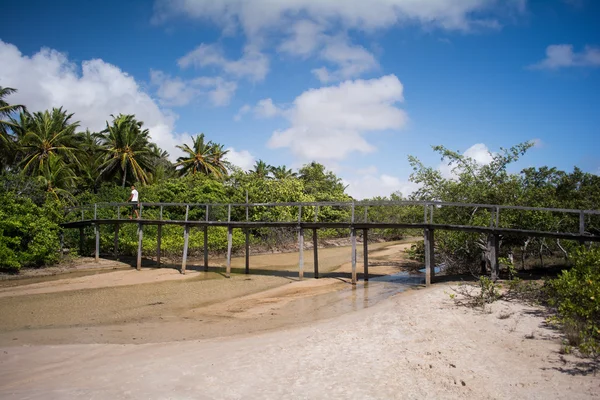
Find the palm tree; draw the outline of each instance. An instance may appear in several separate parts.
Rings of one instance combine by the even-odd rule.
[[[270,178],[269,174],[271,171],[273,167],[267,164],[262,160],[258,160],[255,164],[254,169],[250,172],[259,178],[265,179],[269,179]]]
[[[284,164],[283,166],[275,167],[271,167],[270,171],[273,175],[275,179],[280,180],[288,178],[295,178],[299,175],[291,169],[287,169],[287,168]]]
[[[100,144],[98,133],[93,133],[88,130],[78,134],[77,137],[78,147],[81,152],[81,162],[77,172],[83,187],[87,189],[92,189],[96,193],[100,177],[99,173],[102,162],[102,148]]]
[[[100,177],[108,178],[119,177],[124,188],[127,182],[139,182],[145,185],[148,181],[148,173],[152,172],[153,160],[149,137],[149,131],[142,128],[143,122],[136,120],[134,115],[126,115],[120,114],[116,117],[111,115],[113,119],[112,124],[107,123],[107,128],[98,135],[103,155],[100,167]]]
[[[14,126],[13,131],[16,135],[19,147],[23,157],[20,164],[23,168],[23,173],[41,174],[50,157],[55,156],[59,158],[61,162],[79,164],[77,142],[75,131],[79,123],[70,121],[74,114],[68,114],[61,108],[53,108],[51,112],[47,111],[31,114],[27,112],[20,112],[19,121],[11,119]]]
[[[2,167],[5,160],[11,158],[11,152],[14,156],[14,149],[12,148],[13,140],[9,135],[9,131],[16,127],[13,120],[5,120],[4,118],[10,117],[12,113],[22,112],[26,110],[24,106],[20,105],[11,105],[4,100],[5,97],[16,92],[16,89],[0,86],[0,167]]]
[[[37,178],[41,184],[45,187],[47,194],[51,196],[58,201],[62,199],[70,203],[75,203],[75,198],[68,190],[76,186],[77,178],[71,167],[63,162],[57,155],[51,155],[40,172],[40,174]]]
[[[229,150],[223,150],[223,145],[217,144],[211,141],[205,142],[205,135],[202,133],[192,138],[192,147],[186,144],[176,147],[183,151],[187,155],[177,158],[176,167],[182,167],[179,171],[182,176],[191,174],[202,173],[206,175],[221,178],[227,175],[227,169],[228,163],[223,159]]]
[[[156,183],[163,180],[175,177],[175,169],[173,163],[169,159],[169,153],[158,146],[154,143],[150,143],[150,147],[152,155],[153,163],[153,173],[149,175],[150,183]]]

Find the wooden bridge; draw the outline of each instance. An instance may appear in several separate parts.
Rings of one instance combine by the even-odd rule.
[[[226,277],[231,275],[232,229],[242,229],[245,233],[245,272],[249,274],[249,237],[251,229],[274,227],[295,228],[298,232],[299,260],[299,278],[303,279],[304,267],[304,230],[312,230],[314,261],[314,277],[319,278],[317,237],[319,229],[349,229],[351,242],[352,284],[357,282],[356,232],[363,231],[364,281],[368,280],[368,230],[373,229],[418,229],[424,232],[426,282],[428,286],[434,273],[434,231],[439,230],[473,232],[487,235],[487,251],[492,279],[496,279],[499,272],[499,237],[511,235],[575,240],[581,242],[600,241],[600,210],[583,210],[422,201],[364,201],[358,202],[250,203],[218,204],[172,203],[138,203],[139,219],[122,219],[121,210],[132,210],[132,203],[100,203],[75,207],[66,210],[65,221],[61,226],[66,229],[80,228],[80,246],[83,247],[84,227],[93,225],[95,237],[95,259],[100,260],[100,225],[111,225],[115,226],[114,241],[114,252],[117,256],[119,226],[125,224],[137,224],[138,239],[137,270],[141,269],[143,232],[144,226],[154,225],[158,227],[156,259],[160,266],[162,226],[177,225],[184,227],[184,242],[181,272],[185,275],[188,249],[190,228],[195,227],[204,229],[204,268],[208,271],[208,227],[216,226],[227,227],[228,235]],[[536,229],[535,222],[550,216],[556,217],[557,225],[554,231]],[[280,210],[278,220],[267,220],[265,210]]]

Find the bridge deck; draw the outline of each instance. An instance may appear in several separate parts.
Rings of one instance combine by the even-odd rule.
[[[167,225],[184,226],[184,243],[181,272],[185,274],[190,228],[195,227],[204,229],[204,266],[208,269],[208,227],[226,227],[228,231],[227,277],[230,272],[233,229],[244,229],[246,233],[246,273],[249,273],[249,230],[258,228],[281,227],[298,229],[299,265],[299,277],[303,276],[304,229],[312,229],[313,239],[315,277],[318,277],[317,234],[320,229],[348,229],[351,235],[352,251],[352,284],[356,283],[356,230],[362,230],[365,239],[370,229],[422,229],[424,233],[426,276],[426,284],[430,284],[434,269],[434,231],[441,230],[471,232],[487,235],[487,252],[493,280],[497,277],[499,270],[498,260],[500,237],[510,235],[574,240],[582,242],[600,242],[600,235],[595,227],[592,233],[585,230],[590,221],[595,221],[591,226],[596,226],[600,216],[600,210],[584,210],[541,208],[529,207],[423,201],[378,201],[374,202],[333,202],[287,203],[196,204],[180,203],[138,203],[140,219],[120,219],[122,208],[132,210],[132,203],[101,203],[70,208],[66,210],[68,217],[78,219],[60,224],[65,229],[80,228],[80,247],[83,243],[84,227],[92,225],[95,229],[95,257],[99,260],[100,225],[115,225],[114,251],[117,255],[119,226],[125,224],[138,224],[138,243],[137,266],[140,270],[144,226],[158,226],[157,245],[157,262],[160,266],[161,227]],[[560,214],[563,221],[570,221],[569,230],[578,228],[578,232],[558,232],[506,227],[502,227],[500,213],[524,212]],[[438,208],[467,208],[471,217],[477,212],[484,211],[490,226],[434,223],[434,213],[438,216]],[[404,206],[411,207],[412,221],[422,211],[422,222],[399,222],[373,221],[369,212],[373,207],[397,207],[379,218],[390,218],[396,208]],[[298,219],[294,221],[251,221],[250,215],[257,217],[256,211],[271,207],[294,207]],[[319,208],[347,209],[349,222],[319,222]],[[368,240],[363,240],[365,279],[368,280]],[[171,210],[179,211],[178,218],[185,214],[184,220],[173,220],[163,213],[164,209]],[[312,215],[313,223],[305,220]],[[235,220],[235,215],[244,221]],[[106,218],[108,214],[117,218]],[[240,213],[239,207],[246,213]],[[214,215],[213,210],[220,210]]]
[[[586,233],[553,232],[521,229],[442,224],[408,223],[357,222],[290,222],[216,221],[200,221],[137,219],[90,219],[60,224],[65,228],[74,228],[96,225],[119,225],[124,224],[157,225],[173,225],[197,227],[211,226],[228,227],[246,229],[270,227],[314,229],[356,229],[360,230],[369,229],[423,229],[440,230],[461,231],[486,234],[557,238],[561,239],[600,242],[600,236]]]

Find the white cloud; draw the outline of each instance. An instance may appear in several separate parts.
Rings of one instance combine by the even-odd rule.
[[[323,33],[324,27],[316,23],[309,20],[301,20],[289,26],[287,30],[288,35],[279,46],[279,51],[293,55],[305,57],[313,54],[322,41],[324,37]]]
[[[65,54],[52,49],[44,48],[30,57],[22,54],[16,46],[0,41],[0,86],[17,88],[18,92],[11,96],[11,102],[25,104],[31,112],[62,106],[69,112],[75,113],[74,119],[81,121],[81,127],[96,131],[104,129],[111,114],[135,114],[137,119],[142,121],[149,130],[153,141],[173,155],[178,151],[173,147],[179,143],[179,139],[173,132],[176,116],[168,111],[159,107],[149,94],[143,91],[132,76],[124,72],[114,65],[107,63],[100,59],[94,59],[82,62],[81,67],[69,60]]]
[[[237,78],[247,78],[253,81],[260,81],[264,79],[269,70],[269,60],[265,55],[252,46],[246,46],[242,57],[236,61],[229,60],[223,55],[223,51],[221,47],[215,44],[203,44],[199,46],[179,59],[178,63],[181,68],[187,68],[192,66],[198,68],[213,66],[220,68],[224,72]]]
[[[463,152],[463,156],[473,159],[477,164],[482,165],[486,165],[490,163],[493,159],[493,155],[485,144],[481,143],[473,145]],[[460,169],[455,163],[441,163],[438,169],[444,178],[453,179],[458,177],[456,169],[457,167]]]
[[[347,38],[341,37],[327,39],[325,45],[319,55],[322,59],[337,66],[337,70],[331,71],[325,67],[314,69],[312,72],[324,83],[357,77],[364,73],[378,68],[379,65],[374,56],[362,46],[354,45],[348,42]]]
[[[348,185],[347,192],[355,199],[360,200],[379,196],[384,197],[389,196],[393,193],[397,192],[401,192],[403,197],[407,197],[412,193],[418,189],[419,185],[407,180],[402,180],[397,177],[385,174],[378,174],[376,167],[372,166],[364,170],[359,170],[357,175],[352,179],[343,181]]]
[[[233,147],[225,149],[229,151],[228,152],[225,157],[226,160],[245,171],[251,170],[256,162],[256,158],[247,150],[236,151]]]
[[[302,161],[312,161],[341,160],[353,152],[371,152],[376,149],[365,140],[364,136],[367,132],[401,128],[407,123],[407,114],[393,104],[403,100],[403,86],[396,76],[388,75],[378,79],[346,81],[334,86],[308,90],[295,99],[292,106],[283,113],[292,125],[287,129],[274,132],[267,145],[272,148],[289,148],[296,157]]]
[[[213,105],[218,106],[224,106],[228,105],[237,88],[237,84],[231,81],[227,81],[220,77],[201,77],[189,80],[184,80],[178,77],[172,77],[160,71],[151,70],[151,83],[157,87],[157,94],[161,103],[166,106],[181,106],[189,104],[195,98],[202,95],[207,96]]]
[[[240,121],[244,115],[251,111],[252,109],[252,107],[250,105],[246,104],[242,106],[234,117],[235,122],[236,121]]]
[[[260,100],[254,108],[254,112],[258,117],[269,118],[273,117],[281,113],[283,111],[274,104],[271,98]]]
[[[561,44],[557,45],[551,45],[546,48],[546,58],[538,63],[530,66],[531,69],[549,69],[553,70],[570,67],[600,67],[600,47],[585,46],[583,50],[578,53],[573,50],[573,45],[567,44]]]
[[[378,67],[375,57],[364,48],[339,37],[347,37],[348,31],[372,32],[397,26],[418,25],[428,30],[435,29],[454,31],[476,31],[502,28],[499,18],[525,13],[526,0],[344,0],[343,4],[338,0],[218,0],[155,0],[153,22],[160,23],[179,17],[213,23],[222,28],[224,34],[230,35],[241,29],[245,35],[248,43],[241,58],[236,61],[226,59],[219,46],[203,44],[180,59],[180,66],[185,67],[192,65],[200,67],[217,66],[227,73],[239,77],[245,76],[254,81],[263,80],[269,69],[268,58],[258,50],[268,44],[273,44],[280,52],[305,58],[317,56],[332,65],[317,68],[312,71],[322,82],[331,82],[357,77]]]
[[[173,17],[182,16],[195,19],[212,21],[222,27],[226,33],[230,33],[241,27],[248,37],[257,38],[271,29],[292,26],[295,18],[300,15],[306,20],[311,20],[323,27],[338,23],[344,29],[371,30],[390,27],[397,24],[416,23],[426,26],[450,30],[467,30],[483,26],[491,26],[500,24],[495,17],[481,17],[486,13],[494,15],[496,11],[503,13],[509,11],[524,12],[525,0],[502,1],[498,0],[383,0],[345,0],[342,7],[339,0],[274,0],[220,0],[156,0],[155,5],[154,21],[159,23]]]
[[[241,107],[238,112],[234,117],[234,121],[239,121],[246,113],[252,112],[255,117],[260,118],[271,118],[279,115],[283,115],[286,113],[286,109],[281,108],[274,104],[271,98],[267,98],[261,100],[253,107],[247,104]]]

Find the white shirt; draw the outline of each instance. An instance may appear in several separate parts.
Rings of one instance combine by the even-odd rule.
[[[132,202],[138,202],[138,191],[135,189],[133,189],[131,193],[132,196],[131,201]]]

